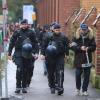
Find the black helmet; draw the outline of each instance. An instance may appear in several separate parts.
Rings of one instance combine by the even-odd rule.
[[[60,23],[56,24],[52,27],[54,27],[54,29],[58,29],[61,28],[60,24],[58,24]]]
[[[43,26],[43,30],[49,30],[50,28],[51,27],[47,24]]]
[[[51,57],[55,57],[56,55],[57,50],[56,46],[52,45],[48,45],[46,49],[46,52],[47,56]]]
[[[21,24],[28,24],[28,20],[27,19],[23,19],[21,22]]]
[[[51,27],[59,23],[55,22],[52,22],[50,25]]]
[[[50,24],[50,28],[53,30],[54,29],[54,25],[58,23],[56,22],[54,22]]]
[[[31,57],[32,57],[32,44],[28,43],[26,43],[22,45],[22,57],[26,58],[27,59]]]

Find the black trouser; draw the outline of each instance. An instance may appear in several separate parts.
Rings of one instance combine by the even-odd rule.
[[[64,57],[60,56],[62,57],[57,57],[56,59],[48,58],[46,59],[46,63],[48,74],[48,80],[50,88],[55,88],[55,82],[56,81],[56,84],[57,82],[59,88],[63,88],[64,74]],[[55,79],[56,79],[56,80],[55,80]]]
[[[28,79],[31,75],[32,77],[32,72],[33,74],[32,70],[33,71],[32,69],[31,72],[30,71],[30,69],[32,65],[32,59],[25,59],[21,57],[17,57],[16,59],[15,57],[15,64],[17,65],[16,76],[16,88],[26,88],[28,80]],[[29,71],[30,73],[30,76],[29,75]]]
[[[17,67],[16,76],[16,88],[26,88],[27,80],[27,68],[22,68],[19,66]]]
[[[30,66],[28,67],[27,74],[27,85],[29,86],[33,75],[34,67],[34,61],[36,60],[32,59],[30,61]]]
[[[82,89],[83,93],[85,91],[87,91],[89,82],[90,72],[91,68],[89,67],[87,68],[76,68],[76,88],[80,90],[81,88],[81,77],[83,72],[83,80]]]

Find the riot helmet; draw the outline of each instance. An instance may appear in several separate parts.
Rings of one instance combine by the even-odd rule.
[[[28,40],[30,39],[27,39],[23,42],[22,47],[22,57],[23,57],[27,59],[32,57],[32,45],[30,41]]]
[[[57,47],[55,45],[51,44],[47,46],[46,51],[47,56],[51,57],[55,57],[57,52]]]

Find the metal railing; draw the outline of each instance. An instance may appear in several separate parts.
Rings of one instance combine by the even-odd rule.
[[[81,23],[84,23],[89,17],[94,10],[96,10],[95,6],[92,6],[90,10],[83,20],[82,21]]]
[[[65,24],[69,24],[68,23],[70,20],[74,15],[78,15],[76,14],[80,11],[78,10],[74,10],[71,14],[67,19],[65,22]]]
[[[97,23],[100,18],[100,13],[99,13],[96,18],[92,25],[95,26],[96,26]]]
[[[83,8],[80,9],[80,10],[73,21],[72,22],[73,25],[77,19],[78,19],[81,14],[83,10]]]

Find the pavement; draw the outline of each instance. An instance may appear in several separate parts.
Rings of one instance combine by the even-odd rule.
[[[65,66],[65,71],[64,76],[65,74],[64,83],[64,94],[60,96],[57,95],[57,93],[53,94],[51,94],[49,89],[48,84],[47,78],[48,77],[44,76],[43,71],[44,70],[43,66],[44,64],[42,60],[41,59],[37,59],[39,60],[36,60],[35,65],[34,73],[33,75],[31,84],[29,88],[28,89],[28,93],[26,94],[22,94],[22,93],[17,95],[14,93],[15,89],[16,79],[16,68],[15,64],[11,61],[8,61],[8,67],[7,65],[8,71],[8,93],[10,100],[100,100],[100,90],[98,90],[92,87],[91,82],[89,85],[89,90],[88,88],[89,96],[76,96],[75,93],[75,71],[74,69],[70,69],[66,67]],[[3,92],[3,96],[5,96],[5,92],[4,90],[5,90],[3,87]],[[4,82],[4,78],[3,80],[3,86],[4,88],[5,87]]]

